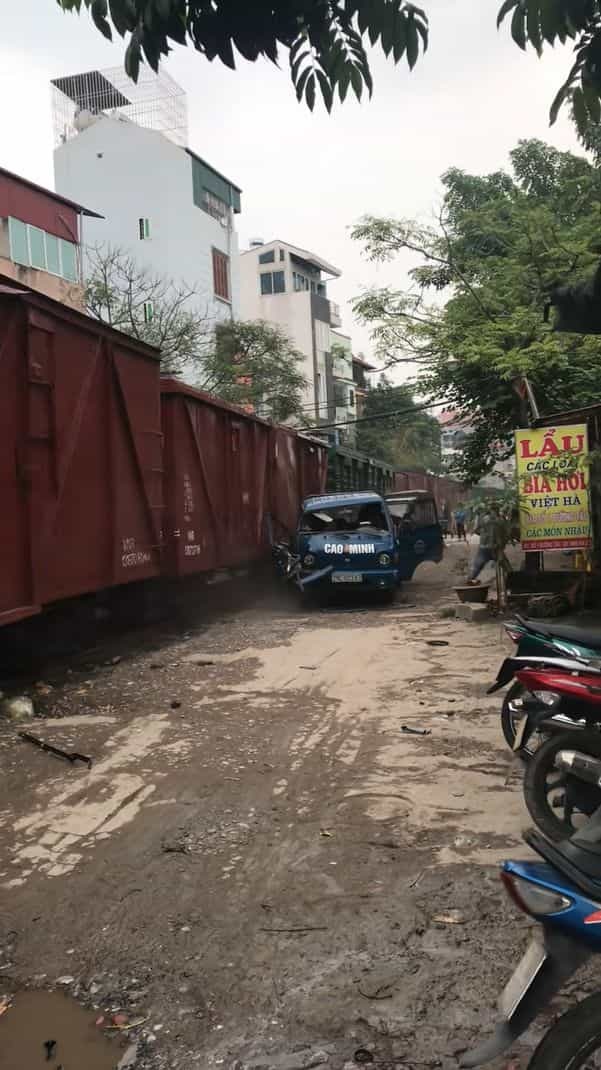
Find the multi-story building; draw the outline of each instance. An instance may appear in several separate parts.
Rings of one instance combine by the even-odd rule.
[[[55,139],[54,163],[56,188],[61,195],[94,204],[105,218],[95,218],[86,231],[86,245],[119,248],[152,274],[184,283],[195,292],[186,303],[213,321],[239,317],[239,262],[234,219],[241,207],[239,187],[188,147],[185,93],[166,73],[157,76],[144,67],[136,86],[119,70],[87,72],[53,80]]]
[[[96,221],[100,218],[97,214],[75,202],[37,185],[4,169],[0,169],[0,273],[28,287],[75,308],[83,308],[81,249],[83,217]]]
[[[328,299],[327,282],[340,277],[341,272],[322,258],[309,251],[279,240],[268,242],[256,241],[240,255],[240,311],[243,320],[264,320],[282,328],[298,351],[304,355],[303,373],[308,381],[302,406],[315,424],[333,422],[335,414],[334,383],[331,355],[331,329],[341,325],[339,308]]]
[[[357,354],[352,357],[352,372],[355,394],[355,399],[356,417],[359,418],[363,415],[365,399],[368,392],[372,385],[371,378],[372,373],[376,370],[375,366],[366,361],[362,354]]]
[[[356,410],[355,385],[353,375],[353,364],[352,345],[350,337],[332,329],[331,334],[331,349],[333,381],[335,426],[333,430],[333,438],[337,442],[355,445],[356,429],[354,422]],[[349,426],[343,426],[346,422]]]

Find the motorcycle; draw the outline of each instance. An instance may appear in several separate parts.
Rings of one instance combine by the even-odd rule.
[[[535,752],[526,769],[524,780],[524,794],[527,807],[538,827],[552,840],[561,840],[570,835],[601,806],[601,672],[597,666],[590,665],[577,671],[552,666],[518,669],[517,677],[546,707],[546,713],[538,711],[527,716],[533,730],[546,732],[548,737]]]
[[[574,674],[588,671],[594,673],[601,671],[601,658],[543,656],[516,656],[504,659],[496,679],[486,693],[492,694],[514,681],[504,702],[501,716],[504,737],[512,750],[525,760],[532,758],[541,742],[549,731],[573,727],[574,720],[569,711],[569,703],[564,703],[561,709],[555,699],[550,702],[548,694],[549,690],[542,677],[531,680],[523,675],[524,671],[531,669],[542,673],[553,670]],[[510,735],[506,730],[506,711],[507,699],[513,691],[520,693],[519,710],[516,703],[511,709],[512,729]],[[529,689],[531,683],[537,685],[534,690]]]
[[[542,858],[543,862],[505,861],[500,876],[507,893],[518,908],[540,923],[542,930],[535,936],[502,993],[498,1003],[501,1019],[492,1037],[460,1058],[460,1066],[471,1068],[485,1064],[504,1052],[520,1037],[570,977],[595,953],[601,953],[601,807],[585,828],[561,844],[552,844],[535,829],[525,833],[524,840]],[[528,1070],[583,1070],[601,1065],[601,993],[595,993],[561,1016],[542,1039],[528,1065]]]
[[[601,630],[556,622],[550,622],[525,618],[517,614],[503,625],[509,638],[517,645],[516,657],[571,657],[588,659],[601,658]],[[508,746],[513,749],[520,722],[524,716],[529,697],[524,687],[519,681],[515,681],[504,698],[501,714],[502,730]],[[527,751],[523,757],[529,757]]]

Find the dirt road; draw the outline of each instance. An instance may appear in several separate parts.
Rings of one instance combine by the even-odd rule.
[[[262,1067],[292,1070],[321,1064],[341,1070],[363,1046],[381,1068],[455,1067],[456,1057],[490,1021],[495,997],[521,950],[527,926],[504,901],[494,863],[518,848],[526,817],[517,776],[511,776],[498,722],[499,699],[483,695],[507,646],[498,624],[470,625],[440,618],[467,548],[453,545],[443,567],[425,566],[394,607],[341,606],[306,611],[282,597],[212,620],[186,634],[131,645],[121,657],[103,649],[79,664],[39,702],[48,715],[26,727],[47,741],[92,756],[93,767],[65,764],[17,739],[15,725],[1,725],[2,779],[0,786],[0,975],[7,991],[61,984],[87,1006],[142,1016],[135,1068]],[[425,736],[402,733],[402,725],[429,729]]]

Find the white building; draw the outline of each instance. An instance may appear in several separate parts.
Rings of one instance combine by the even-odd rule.
[[[126,251],[154,274],[182,282],[197,292],[190,301],[211,319],[239,318],[239,262],[234,217],[240,210],[240,188],[187,147],[187,125],[183,90],[166,75],[157,76],[143,69],[138,87],[123,79],[122,72],[90,72],[53,80],[56,149],[54,154],[55,188],[60,195],[91,205],[105,218],[88,220],[85,237],[87,246],[109,245]]]
[[[240,311],[242,320],[264,320],[280,327],[286,332],[294,346],[305,358],[302,370],[308,382],[303,403],[306,413],[315,420],[315,424],[333,422],[335,417],[334,379],[331,357],[331,328],[340,326],[339,307],[328,300],[327,283],[341,274],[339,270],[311,252],[279,240],[266,243],[253,242],[250,249],[240,254]]]
[[[350,336],[337,331],[331,330],[331,345],[333,377],[335,422],[337,426],[333,429],[336,441],[354,446],[356,437],[356,425],[351,422],[347,428],[341,425],[356,419],[356,391],[353,372],[353,364],[352,345]]]

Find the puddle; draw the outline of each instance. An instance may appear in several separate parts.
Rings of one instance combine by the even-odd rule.
[[[31,991],[16,994],[9,1009],[0,1018],[0,1070],[43,1070],[110,1070],[114,1070],[120,1058],[120,1049],[103,1035],[95,1023],[96,1017],[62,994],[42,991]],[[56,1041],[49,1059],[45,1041]]]

